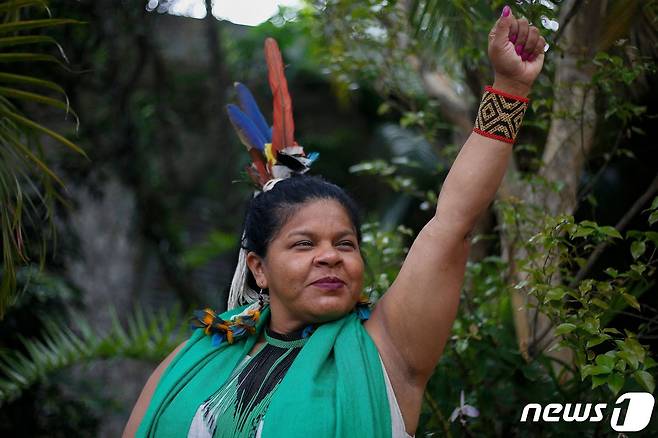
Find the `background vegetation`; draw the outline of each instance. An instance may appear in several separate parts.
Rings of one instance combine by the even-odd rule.
[[[285,10],[257,27],[240,26],[208,16],[200,20],[166,14],[176,1],[145,2],[0,0],[0,225],[2,248],[0,301],[0,434],[13,436],[118,436],[148,373],[187,334],[186,317],[198,305],[223,309],[234,265],[244,206],[251,190],[242,171],[248,159],[228,125],[223,107],[234,99],[231,83],[237,79],[252,88],[263,109],[271,106],[262,49],[265,36],[275,36],[282,48],[296,116],[297,137],[307,150],[322,153],[314,171],[345,187],[359,200],[368,223],[363,227],[368,290],[376,299],[393,280],[413,236],[431,216],[442,181],[470,129],[482,88],[493,79],[486,57],[486,35],[505,3],[493,0],[336,0],[308,1],[301,12]],[[655,391],[658,309],[656,279],[658,236],[658,154],[655,146],[657,1],[511,1],[514,12],[540,25],[550,47],[508,173],[493,205],[478,225],[452,338],[428,387],[417,436],[612,436],[609,415],[600,423],[519,423],[520,411],[527,402],[604,402],[611,406],[618,395],[630,391]],[[460,393],[479,416],[460,408]],[[658,433],[655,418],[643,434]]]

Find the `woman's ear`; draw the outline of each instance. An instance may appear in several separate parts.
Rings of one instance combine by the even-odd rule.
[[[265,289],[268,287],[267,283],[267,279],[264,270],[264,263],[263,259],[254,252],[250,251],[247,255],[246,259],[247,265],[249,269],[254,277],[259,288]]]

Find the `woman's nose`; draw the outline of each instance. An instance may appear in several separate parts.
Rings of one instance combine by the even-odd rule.
[[[318,264],[323,265],[335,265],[341,261],[341,256],[339,252],[332,245],[325,247],[321,247],[319,252],[316,256],[314,261]]]

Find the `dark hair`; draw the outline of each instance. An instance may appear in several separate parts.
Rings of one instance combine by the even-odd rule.
[[[318,176],[296,175],[278,182],[271,190],[259,194],[250,201],[247,208],[244,230],[245,234],[242,246],[249,251],[252,251],[262,257],[266,256],[268,245],[289,219],[307,202],[326,199],[335,200],[345,208],[356,230],[359,243],[361,239],[360,227],[361,223],[358,209],[353,199],[341,188],[334,184],[329,182]]]
[[[329,182],[318,176],[300,175],[295,175],[276,183],[273,188],[254,197],[248,204],[244,227],[244,238],[240,245],[248,251],[252,251],[262,257],[266,256],[268,246],[288,220],[307,202],[326,199],[335,200],[345,208],[356,230],[358,242],[361,243],[361,224],[360,215],[356,203],[343,189],[334,184]],[[249,271],[248,276],[248,283],[254,290],[258,290],[253,277]]]

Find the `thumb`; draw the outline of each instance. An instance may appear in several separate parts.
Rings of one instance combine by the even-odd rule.
[[[504,46],[507,42],[509,38],[509,33],[513,23],[514,19],[510,7],[506,5],[503,9],[500,17],[492,30],[492,43],[497,46],[500,47]]]

